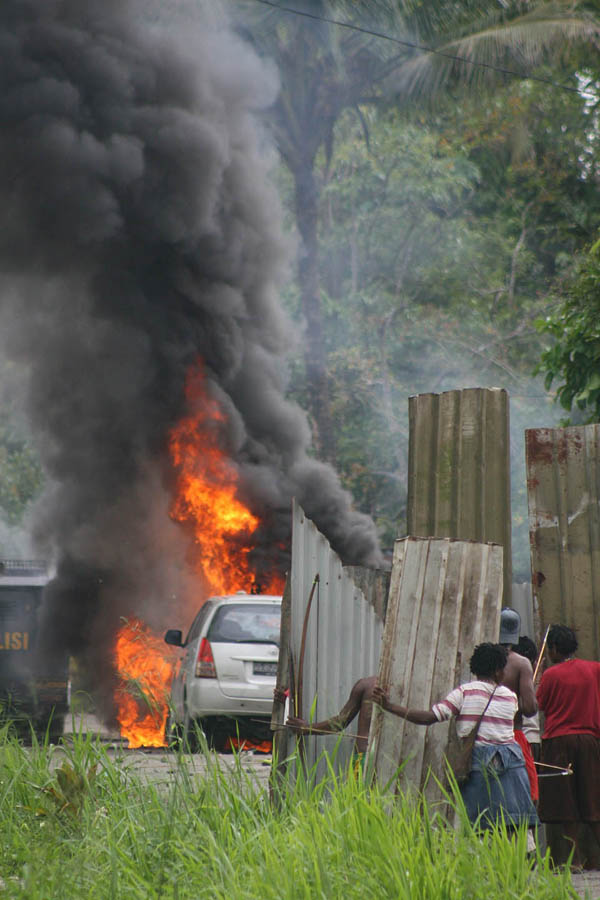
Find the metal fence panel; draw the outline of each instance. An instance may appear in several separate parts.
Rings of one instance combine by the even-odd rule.
[[[589,425],[558,429],[531,429],[526,431],[526,452],[534,608],[539,609],[542,630],[553,622],[565,624],[577,631],[581,657],[600,660],[600,425]]]
[[[392,702],[424,710],[447,695],[454,686],[470,679],[468,663],[474,646],[484,640],[497,641],[501,606],[503,572],[502,547],[496,544],[410,537],[396,541],[379,674],[380,683],[389,689]],[[432,779],[426,782],[429,767],[440,776],[444,771],[443,755],[448,741],[448,723],[440,723],[428,728],[408,722],[374,707],[369,745],[369,765],[374,767],[379,782],[384,785],[392,779],[401,762],[404,768],[396,786],[424,788],[429,799],[439,799],[439,791]]]
[[[286,645],[285,656],[291,655],[291,665],[296,681],[301,670],[303,683],[301,717],[318,722],[337,713],[348,699],[352,687],[359,678],[377,673],[383,629],[382,597],[387,579],[385,574],[358,568],[345,568],[325,538],[307,517],[300,506],[293,502],[292,563],[289,579],[290,595],[289,634],[285,633],[287,626],[282,626],[281,643]],[[337,767],[347,766],[353,749],[353,740],[326,736],[311,736],[304,741],[306,765],[312,767],[324,750],[332,751],[336,746],[335,763]],[[284,666],[280,665],[278,687],[290,687]],[[317,574],[318,578],[310,611],[307,617],[308,602]],[[302,633],[306,624],[306,637],[303,660],[301,656]],[[281,710],[277,710],[273,722],[281,722]],[[322,762],[317,770],[318,776],[324,773],[325,768]]]
[[[529,581],[522,583],[513,583],[512,588],[512,599],[511,606],[519,612],[521,619],[521,636],[526,635],[535,641],[539,641],[539,623],[534,615],[531,584]]]
[[[579,643],[579,654],[584,658],[600,660],[600,425],[589,425],[558,429],[530,429],[525,432],[533,596],[534,611],[539,614],[541,634],[552,623],[565,624],[576,631]],[[553,857],[556,863],[566,862],[570,848],[562,837],[558,826],[547,825],[546,830]],[[583,853],[598,864],[597,847],[589,829],[585,826],[580,835]]]
[[[509,401],[507,391],[496,388],[471,388],[435,394],[421,394],[409,398],[409,424],[410,428],[407,515],[408,535],[441,537],[499,543],[504,549],[504,605],[511,605],[511,535]]]

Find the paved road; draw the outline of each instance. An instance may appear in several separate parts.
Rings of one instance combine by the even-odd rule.
[[[589,900],[599,900],[600,896],[600,871],[592,871],[579,874],[572,874],[572,881],[575,888],[582,898],[589,898]]]
[[[121,761],[122,765],[143,779],[159,786],[166,786],[172,782],[183,766],[189,775],[201,777],[206,774],[208,766],[206,758],[201,754],[178,754],[165,748],[129,749],[127,741],[123,741],[117,733],[110,732],[94,715],[87,714],[76,718],[65,724],[64,739],[68,745],[69,737],[74,731],[83,734],[92,734],[100,738],[109,757]],[[264,754],[249,752],[240,752],[238,763],[232,753],[213,753],[210,758],[211,764],[217,764],[223,771],[232,770],[239,764],[242,771],[252,781],[266,786],[270,774],[271,757]],[[61,763],[62,755],[56,752],[53,757],[53,763],[57,768]]]

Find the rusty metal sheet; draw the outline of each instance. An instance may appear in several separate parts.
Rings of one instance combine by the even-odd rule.
[[[502,547],[497,544],[409,537],[396,541],[379,675],[380,683],[389,688],[392,702],[426,710],[447,695],[454,686],[471,679],[467,663],[476,644],[486,640],[495,642],[498,636],[503,582]],[[439,790],[432,779],[426,780],[429,769],[439,775],[444,773],[443,755],[448,741],[448,723],[439,723],[428,728],[408,722],[374,707],[369,744],[369,766],[373,767],[380,785],[392,781],[399,764],[404,765],[396,787],[403,790],[409,785],[425,791],[429,799],[439,799]]]
[[[589,425],[557,429],[530,429],[526,431],[526,457],[534,607],[539,608],[542,632],[551,623],[565,624],[576,631],[580,646],[579,653],[583,657],[600,661],[600,425]]]
[[[378,669],[383,629],[383,607],[389,575],[372,570],[344,567],[326,539],[306,516],[301,507],[293,502],[292,563],[289,580],[289,615],[286,597],[282,619],[281,651],[288,662],[279,664],[278,687],[289,688],[290,656],[296,681],[299,669],[303,669],[303,695],[301,717],[315,721],[326,719],[337,713],[348,699],[352,687],[359,678],[377,673]],[[354,739],[331,736],[309,736],[304,742],[307,768],[313,767],[324,750],[331,752],[336,747],[335,764],[337,768],[347,766],[353,749]],[[303,662],[300,651],[308,601],[317,574],[318,578],[310,613],[306,619],[306,642]],[[282,709],[274,709],[273,725],[281,725]],[[325,773],[325,765],[322,761],[317,768],[317,778]],[[292,742],[280,742],[290,752]],[[352,734],[356,727],[356,719],[348,729]]]
[[[498,543],[504,547],[504,603],[511,606],[511,524],[509,402],[506,390],[495,388],[470,388],[435,394],[421,394],[409,398],[409,459],[407,517],[407,530],[409,535],[442,537]]]

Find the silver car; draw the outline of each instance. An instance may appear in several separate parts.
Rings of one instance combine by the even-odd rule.
[[[177,665],[171,688],[170,711],[166,727],[166,739],[169,744],[183,737],[194,750],[197,723],[211,746],[221,750],[229,736],[262,740],[271,738],[270,723],[279,651],[281,596],[251,595],[241,593],[211,598],[200,608],[184,643],[181,630],[168,630],[165,635],[166,643],[183,648],[183,653]]]

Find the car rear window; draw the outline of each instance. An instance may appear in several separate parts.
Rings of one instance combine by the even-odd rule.
[[[208,638],[210,642],[253,643],[279,643],[281,610],[280,606],[255,603],[257,604],[231,605],[224,606],[218,609],[209,627]]]

